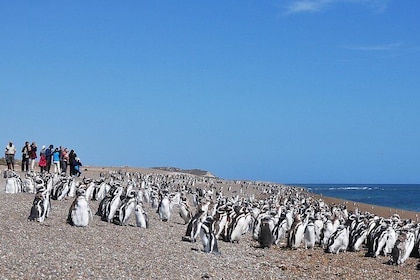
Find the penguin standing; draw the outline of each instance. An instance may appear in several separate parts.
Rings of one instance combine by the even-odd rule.
[[[135,207],[136,225],[141,228],[148,228],[149,226],[149,222],[147,214],[144,210],[142,206],[142,203],[138,203]]]
[[[119,209],[119,216],[118,214],[119,221],[119,225],[127,225],[128,220],[135,209],[136,205],[136,198],[134,194],[134,192],[130,192],[124,200],[123,200]]]
[[[314,221],[309,221],[307,225],[306,226],[304,233],[304,241],[305,247],[306,249],[310,248],[314,248],[316,239],[315,230],[315,226],[313,222]]]
[[[200,210],[194,216],[189,222],[187,226],[186,234],[185,235],[182,239],[184,241],[188,241],[193,243],[196,242],[196,239],[200,232],[200,229],[203,222],[206,218],[208,213]]]
[[[201,224],[200,231],[200,238],[202,242],[203,247],[203,251],[207,253],[212,253],[217,255],[221,255],[220,254],[218,247],[217,239],[214,233],[214,220],[211,216],[207,216],[203,223]]]
[[[83,189],[77,192],[77,196],[73,202],[69,210],[68,218],[67,219],[68,223],[74,226],[81,227],[86,227],[91,219],[93,218],[92,213],[85,196],[85,192]]]
[[[106,218],[107,222],[112,222],[121,203],[121,195],[123,191],[123,188],[119,186],[115,191],[111,201],[107,204],[106,214],[107,214]]]
[[[261,220],[261,222],[260,231],[258,237],[258,241],[261,248],[270,248],[270,247],[273,243],[273,235],[270,226],[270,219],[271,218],[267,217]]]
[[[187,224],[189,222],[192,217],[192,215],[190,207],[186,198],[184,197],[182,197],[179,206],[179,213],[182,219],[184,220],[185,224]]]
[[[294,221],[291,228],[289,232],[288,241],[288,248],[297,249],[300,245],[304,237],[304,231],[306,226],[305,225],[301,218],[300,214],[296,214]]]
[[[169,221],[171,215],[170,202],[168,195],[162,195],[162,197],[158,207],[158,211],[160,219],[165,222]]]

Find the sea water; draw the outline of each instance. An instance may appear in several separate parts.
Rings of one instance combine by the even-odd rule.
[[[317,194],[321,194],[324,196],[333,197],[358,202],[375,205],[412,211],[420,212],[420,184],[297,184],[298,186],[302,186],[310,192]]]

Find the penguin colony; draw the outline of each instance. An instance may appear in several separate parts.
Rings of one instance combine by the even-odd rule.
[[[328,205],[320,199],[316,200],[302,189],[283,185],[262,183],[253,185],[262,196],[257,200],[254,195],[235,195],[227,196],[222,193],[224,184],[214,179],[182,174],[145,174],[116,171],[101,173],[98,179],[84,178],[76,183],[75,178],[62,176],[58,174],[39,174],[35,172],[27,172],[24,179],[12,171],[5,171],[6,184],[4,188],[6,193],[26,192],[34,195],[34,199],[29,211],[29,220],[42,223],[51,213],[51,200],[75,199],[68,212],[67,222],[72,226],[87,227],[94,216],[88,204],[90,200],[96,200],[100,203],[96,213],[102,221],[122,226],[126,226],[131,215],[135,215],[136,226],[146,229],[150,226],[148,216],[143,207],[148,203],[156,212],[162,222],[169,222],[172,214],[177,212],[186,224],[186,230],[182,240],[193,243],[200,239],[204,252],[220,255],[218,241],[238,243],[245,234],[250,234],[261,248],[279,246],[291,249],[322,247],[326,253],[338,254],[340,252],[366,250],[365,257],[389,256],[389,264],[401,265],[410,257],[420,257],[420,222],[401,218],[396,214],[386,218],[375,215],[368,212],[348,211],[344,205]],[[249,188],[250,182],[242,182],[239,193],[243,194],[243,188]]]

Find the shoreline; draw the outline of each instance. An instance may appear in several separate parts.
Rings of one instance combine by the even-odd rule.
[[[354,212],[356,208],[362,212],[367,212],[386,218],[388,218],[394,214],[398,214],[401,219],[409,219],[418,222],[420,218],[420,212],[412,211],[399,208],[395,208],[384,206],[353,201],[341,198],[331,197],[311,192],[302,185],[298,184],[295,185],[291,184],[284,184],[258,180],[259,181],[247,180],[232,180],[216,177],[215,178],[209,177],[210,179],[219,180],[227,182],[233,182],[237,181],[244,182],[257,182],[267,184],[275,184],[284,186],[304,189],[306,193],[316,199],[321,199],[329,205],[340,205],[338,204],[346,205],[347,210]],[[93,173],[98,175],[102,172],[108,172],[111,170],[117,171],[118,170],[146,173],[160,173],[164,174],[183,173],[181,172],[176,172],[158,169],[156,168],[122,166],[121,166],[82,166],[82,178],[85,174],[89,174]],[[7,166],[1,164],[2,170],[6,170]],[[21,167],[15,161],[15,166]],[[199,176],[194,174],[185,173],[194,176]],[[21,175],[22,171],[16,171]]]

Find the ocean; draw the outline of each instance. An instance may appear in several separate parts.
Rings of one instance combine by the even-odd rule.
[[[321,194],[324,196],[333,197],[358,202],[381,206],[406,210],[420,212],[420,184],[292,184],[295,186],[300,186],[315,194]]]

